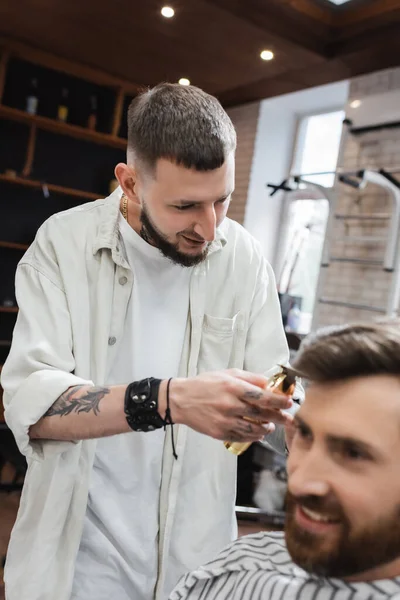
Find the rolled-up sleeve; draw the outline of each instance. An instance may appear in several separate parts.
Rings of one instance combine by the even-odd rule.
[[[66,296],[58,281],[54,281],[39,268],[23,261],[17,268],[16,281],[16,294],[19,310],[10,351],[1,373],[1,381],[4,391],[3,397],[6,422],[14,434],[19,450],[28,458],[42,459],[49,453],[61,453],[76,443],[72,441],[30,440],[29,428],[39,420],[62,393],[71,386],[80,385],[92,385],[92,382],[74,375],[75,366],[71,322]]]

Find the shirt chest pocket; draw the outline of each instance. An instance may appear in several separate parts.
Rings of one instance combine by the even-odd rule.
[[[240,311],[231,318],[221,318],[205,314],[202,327],[198,366],[198,372],[213,371],[239,366],[235,358],[236,354],[235,350],[243,330],[243,313]]]

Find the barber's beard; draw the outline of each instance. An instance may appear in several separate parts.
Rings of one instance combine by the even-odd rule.
[[[167,238],[152,222],[144,203],[143,205],[140,219],[142,226],[140,234],[144,240],[158,248],[163,255],[174,263],[184,267],[191,267],[196,265],[205,260],[208,254],[209,243],[203,251],[198,254],[188,254],[179,250],[179,243],[173,244]]]
[[[384,516],[371,523],[366,523],[362,531],[354,532],[350,522],[339,504],[316,496],[309,496],[301,498],[294,498],[289,492],[287,495],[285,533],[287,548],[294,562],[306,571],[320,576],[342,578],[354,576],[394,561],[400,557],[400,505],[395,506],[393,514]],[[295,520],[295,509],[298,504],[323,515],[333,515],[339,521],[331,535],[319,535],[300,527]]]

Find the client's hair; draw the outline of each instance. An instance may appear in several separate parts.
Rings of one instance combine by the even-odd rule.
[[[293,368],[309,381],[320,382],[328,382],[362,376],[385,374],[396,376],[400,376],[400,318],[379,320],[371,323],[362,323],[324,328],[307,337],[302,344],[293,364]]]

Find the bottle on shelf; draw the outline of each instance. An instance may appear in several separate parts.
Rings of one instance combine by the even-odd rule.
[[[5,298],[4,298],[2,302],[2,306],[6,308],[12,308],[15,306],[14,302],[11,298],[7,297]]]
[[[38,104],[38,82],[36,78],[32,78],[30,82],[29,90],[26,99],[26,110],[29,114],[33,115],[37,114]]]
[[[91,130],[96,130],[97,120],[97,97],[93,94],[90,99],[90,110],[87,123],[87,127]]]
[[[67,122],[68,118],[69,109],[68,102],[69,91],[67,88],[63,88],[62,91],[61,98],[60,102],[58,106],[57,115],[58,120],[62,121],[63,122]]]

